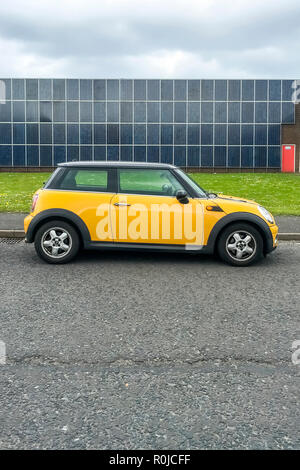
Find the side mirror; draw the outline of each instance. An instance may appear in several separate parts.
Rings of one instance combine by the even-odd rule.
[[[176,193],[176,198],[181,204],[185,204],[189,203],[189,198],[188,200],[187,192],[184,190],[178,190]]]

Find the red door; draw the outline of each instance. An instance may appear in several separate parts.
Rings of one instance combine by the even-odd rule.
[[[282,172],[295,172],[295,145],[283,145],[282,148]]]

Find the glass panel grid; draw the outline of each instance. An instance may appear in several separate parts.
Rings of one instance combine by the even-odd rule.
[[[6,156],[11,164],[22,166],[54,165],[58,162],[76,159],[133,159],[149,161],[163,161],[183,165],[198,162],[205,166],[237,165],[264,166],[276,167],[281,143],[281,125],[295,123],[295,107],[292,101],[293,80],[179,80],[57,79],[0,79],[0,85],[6,98],[0,103],[0,143],[3,167]],[[226,160],[223,156],[226,147]]]

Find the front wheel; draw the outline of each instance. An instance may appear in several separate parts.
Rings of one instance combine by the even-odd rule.
[[[248,266],[258,261],[263,255],[263,240],[261,235],[255,227],[245,223],[236,223],[225,228],[220,237],[217,246],[219,255],[223,261],[235,266]]]
[[[60,264],[69,262],[75,257],[79,249],[80,243],[78,233],[71,225],[66,222],[58,220],[54,220],[44,224],[44,225],[39,228],[36,234],[34,243],[37,254],[45,261],[52,264]]]

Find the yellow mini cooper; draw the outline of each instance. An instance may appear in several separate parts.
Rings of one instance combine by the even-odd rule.
[[[186,174],[180,169],[172,165],[152,163],[122,162],[71,162],[60,164],[45,185],[34,194],[31,212],[24,220],[26,242],[35,244],[36,253],[44,260],[50,263],[65,263],[74,258],[80,248],[89,249],[127,249],[184,252],[210,254],[217,253],[227,263],[237,266],[248,266],[276,248],[278,228],[272,215],[256,202],[223,195],[208,193],[200,187]]]

